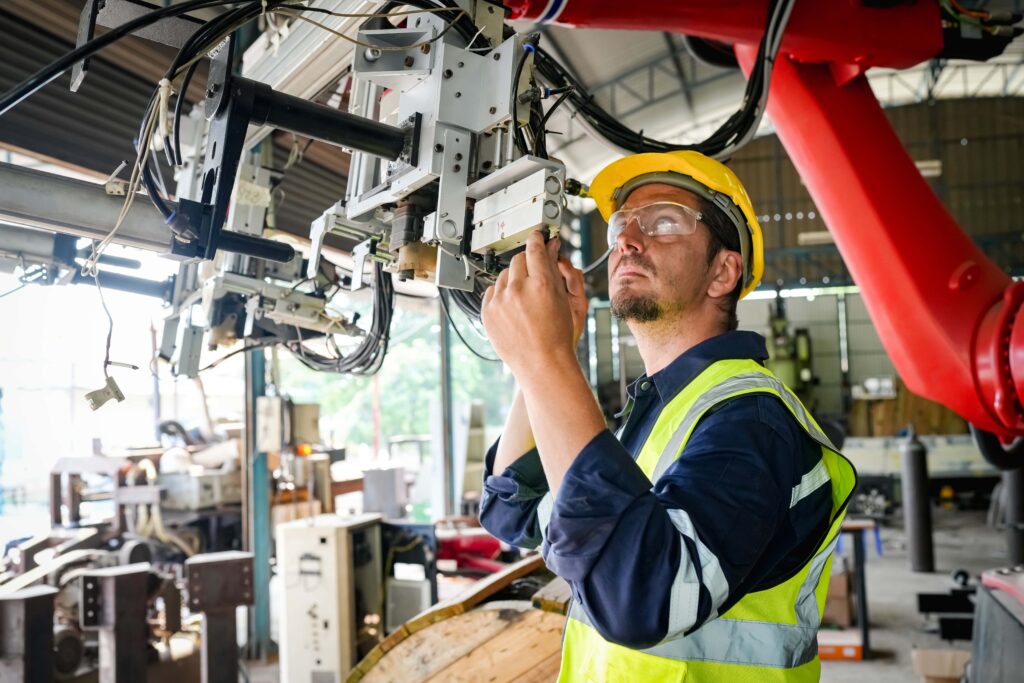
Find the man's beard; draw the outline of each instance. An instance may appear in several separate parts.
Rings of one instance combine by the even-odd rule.
[[[623,322],[631,320],[640,323],[647,323],[657,321],[665,311],[653,296],[643,296],[626,293],[621,293],[611,299],[611,313]],[[656,270],[653,264],[640,254],[623,256],[616,268],[620,268],[626,265],[632,265],[643,269],[650,276],[656,276]]]
[[[635,295],[624,293],[613,298],[611,302],[611,311],[614,316],[623,321],[632,321],[640,323],[648,323],[656,321],[663,315],[663,310],[654,297]]]

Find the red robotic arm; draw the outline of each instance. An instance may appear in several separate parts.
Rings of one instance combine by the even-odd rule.
[[[974,425],[1007,441],[1024,433],[1024,316],[1018,316],[1024,297],[1024,283],[1015,283],[982,253],[954,221],[915,166],[885,116],[863,73],[869,66],[907,67],[937,55],[944,46],[938,2],[872,3],[854,0],[839,2],[796,2],[772,76],[768,110],[779,136],[834,237],[841,254],[862,292],[869,312],[886,349],[907,386],[916,393],[949,406]],[[513,17],[585,27],[671,31],[733,43],[742,68],[750,72],[768,12],[767,0],[659,0],[641,3],[624,3],[607,0],[506,0]]]

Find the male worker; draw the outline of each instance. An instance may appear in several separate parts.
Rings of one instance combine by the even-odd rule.
[[[608,223],[609,292],[613,313],[629,325],[647,372],[630,386],[619,437],[611,435],[574,354],[587,307],[581,273],[556,258],[557,244],[536,233],[484,296],[482,315],[489,339],[520,385],[502,437],[488,455],[481,521],[497,537],[520,547],[542,546],[547,565],[570,584],[573,597],[563,643],[561,681],[805,681],[819,678],[816,637],[827,588],[831,553],[855,478],[853,467],[836,451],[798,399],[761,364],[768,355],[761,335],[736,330],[736,302],[758,284],[763,268],[761,232],[747,194],[735,175],[720,163],[693,151],[636,155],[617,160],[599,173],[589,192]]]

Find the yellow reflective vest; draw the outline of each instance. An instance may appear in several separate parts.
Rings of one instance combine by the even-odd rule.
[[[834,447],[797,397],[767,369],[752,360],[728,359],[711,364],[665,406],[635,461],[654,483],[683,452],[689,438],[702,416],[717,403],[745,394],[766,393],[779,397],[805,431],[821,446],[821,460],[792,488],[791,507],[823,485],[831,484],[832,502],[831,520],[827,533],[799,572],[774,587],[746,594],[725,613],[710,620],[690,634],[671,635],[655,646],[641,651],[608,642],[591,626],[583,609],[575,602],[571,605],[564,636],[560,683],[621,683],[636,681],[654,683],[799,682],[819,680],[820,672],[816,638],[828,585],[832,553],[856,478],[854,467]]]

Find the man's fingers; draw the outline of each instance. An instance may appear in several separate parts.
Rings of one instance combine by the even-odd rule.
[[[493,291],[493,294],[497,294],[504,290],[507,284],[509,275],[507,269],[501,271],[494,284],[490,287],[488,291]]]
[[[513,257],[508,268],[502,273],[507,272],[509,282],[525,279],[528,275],[526,257],[522,252]]]
[[[546,244],[546,247],[553,263],[557,263],[559,259],[560,239],[557,237],[551,237]]]
[[[531,234],[527,239],[525,252],[526,262],[526,266],[530,276],[545,279],[550,276],[551,270],[553,264],[543,241],[543,234],[539,231]]]
[[[584,296],[584,283],[581,271],[571,265],[569,261],[563,257],[559,259],[558,264],[559,271],[565,282],[567,290],[573,296]]]

